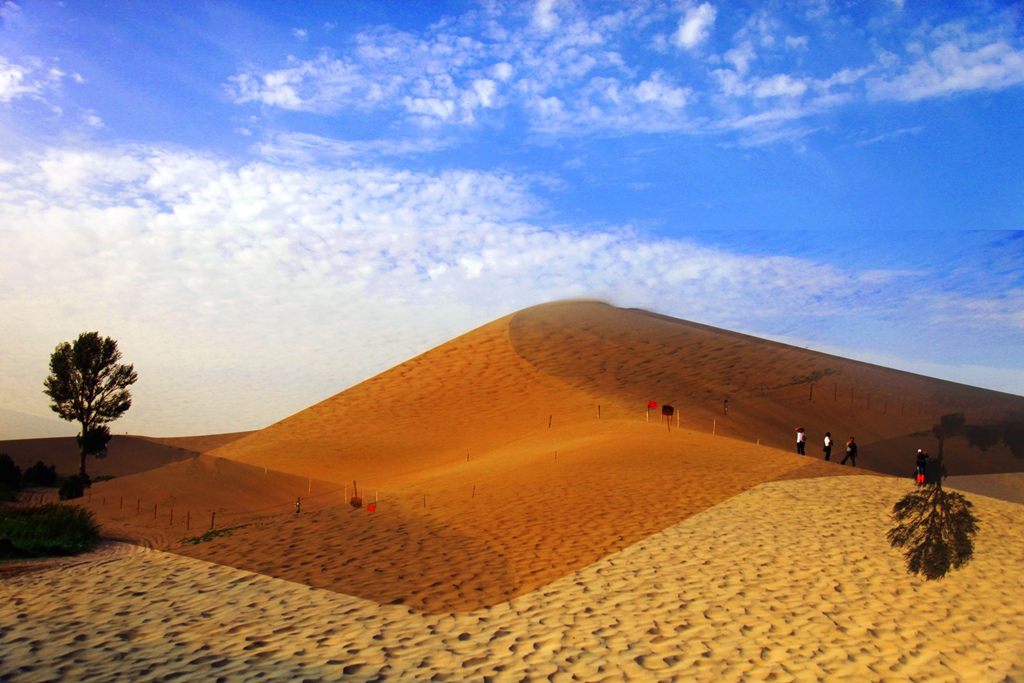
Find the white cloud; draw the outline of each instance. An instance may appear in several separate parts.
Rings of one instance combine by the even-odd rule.
[[[880,134],[868,139],[859,141],[854,144],[861,146],[869,145],[902,137],[906,135],[916,135],[924,131],[924,127],[920,126],[905,128]]]
[[[554,11],[554,7],[559,0],[538,0],[534,6],[533,21],[533,25],[544,32],[550,32],[559,26],[560,22],[559,16]]]
[[[28,58],[21,64],[12,62],[0,55],[0,103],[4,103],[25,97],[40,98],[48,91],[58,88],[66,74],[54,67],[46,68],[40,59]]]
[[[293,36],[299,39],[305,41],[308,37],[308,33],[306,29],[294,28],[292,31]]]
[[[733,65],[737,73],[741,75],[745,75],[749,72],[751,63],[758,58],[752,43],[749,41],[745,41],[736,47],[728,51],[723,55],[723,59]]]
[[[682,49],[697,49],[708,41],[719,12],[710,2],[686,5],[681,18],[666,5],[652,0],[602,14],[579,2],[541,0],[521,8],[485,3],[481,10],[435,24],[416,35],[381,26],[355,36],[356,48],[347,54],[304,60],[289,58],[281,69],[245,69],[228,81],[227,89],[235,101],[331,115],[356,110],[382,115],[396,124],[412,123],[431,131],[505,126],[512,119],[499,112],[518,110],[532,132],[548,137],[655,132],[714,133],[759,127],[764,135],[750,135],[747,140],[784,139],[781,127],[792,124],[794,140],[816,127],[790,123],[868,99],[914,100],[969,90],[1006,88],[1024,82],[1024,52],[993,17],[988,32],[970,33],[963,22],[916,30],[902,57],[884,48],[879,38],[869,40],[858,63],[844,64],[834,58],[810,58],[811,36],[786,35],[779,19],[764,9],[742,10],[729,18],[743,20],[730,49],[697,62],[665,48],[654,61],[625,50],[633,43],[658,48],[658,36]],[[825,44],[848,16],[824,1],[816,14],[815,44]]]
[[[322,55],[313,61],[301,61],[290,57],[288,67],[260,75],[248,72],[230,78],[229,91],[233,96],[236,103],[256,102],[286,109],[324,113],[335,112],[346,106],[360,106],[366,108],[383,99],[383,92],[388,85],[367,79],[355,64]]]
[[[753,89],[754,96],[759,98],[776,97],[796,97],[801,95],[807,91],[807,84],[801,80],[793,78],[787,74],[779,74],[768,78],[759,80]]]
[[[680,20],[678,28],[671,38],[676,47],[687,50],[694,50],[710,36],[710,32],[718,11],[709,3],[705,2],[698,6],[688,8]]]
[[[997,41],[972,49],[951,40],[940,45],[911,65],[902,73],[893,77],[881,77],[868,82],[868,91],[873,98],[913,101],[934,97],[946,96],[959,92],[978,90],[998,90],[1024,83],[1024,51],[1016,49],[1004,42]]]
[[[237,166],[219,158],[154,147],[53,150],[42,156],[22,158],[0,176],[0,251],[14,255],[0,272],[0,316],[12,333],[0,340],[0,369],[9,406],[37,406],[44,398],[38,388],[52,346],[88,328],[116,337],[141,374],[136,403],[123,428],[152,433],[200,432],[261,427],[478,324],[540,301],[589,295],[736,329],[763,320],[873,314],[863,283],[836,268],[794,258],[735,255],[684,241],[645,237],[626,228],[589,231],[545,228],[533,222],[539,207],[524,177],[462,170],[431,175],[382,167],[308,168],[259,162]],[[1013,303],[996,312],[1006,319],[1021,307]]]
[[[787,35],[785,39],[785,46],[787,50],[801,51],[805,51],[808,49],[809,41],[809,36],[799,36],[799,37]]]

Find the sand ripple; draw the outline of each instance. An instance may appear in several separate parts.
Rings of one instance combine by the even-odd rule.
[[[979,681],[1019,680],[1024,673],[1024,571],[1024,507],[973,495],[981,525],[975,558],[967,568],[935,583],[908,576],[884,539],[889,509],[909,483],[872,477],[845,477],[769,483],[755,488],[614,555],[512,601],[465,614],[423,614],[152,550],[125,548],[100,553],[81,564],[14,577],[0,584],[0,681],[86,680],[377,681],[391,680],[714,681],[766,680]]]

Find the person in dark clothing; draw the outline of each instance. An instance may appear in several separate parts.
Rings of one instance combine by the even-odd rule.
[[[831,437],[830,432],[826,432],[824,439],[823,445],[824,459],[826,461],[830,461],[830,459],[832,448],[832,441]]]
[[[844,466],[847,460],[852,460],[852,467],[856,467],[857,445],[853,436],[851,436],[847,444],[846,451],[846,455],[840,464]]]
[[[917,475],[916,480],[918,484],[924,484],[926,471],[927,461],[930,456],[922,449],[918,449],[916,462],[917,468]]]
[[[803,427],[801,427],[796,429],[796,441],[797,453],[801,455],[805,455],[806,433]]]

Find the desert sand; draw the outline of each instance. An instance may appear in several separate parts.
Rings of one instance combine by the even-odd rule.
[[[376,681],[394,680],[739,681],[743,680],[1004,681],[1024,677],[1024,572],[1024,506],[973,496],[981,526],[974,561],[940,581],[927,582],[905,573],[901,557],[885,543],[889,507],[912,483],[877,477],[832,477],[774,482],[755,487],[648,538],[510,601],[460,614],[432,614],[363,599],[136,546],[117,545],[95,552],[78,565],[10,578],[0,588],[0,676],[9,681],[77,680]]]
[[[1019,605],[1024,507],[984,495],[1013,497],[1024,462],[1015,452],[1024,399],[868,365],[652,314],[588,301],[538,306],[489,323],[256,433],[139,441],[166,452],[193,449],[190,456],[95,484],[82,503],[96,514],[113,543],[84,559],[14,566],[0,585],[0,680],[175,680],[621,680],[1013,680],[1024,673],[1024,606]],[[966,568],[930,584],[905,573],[901,557],[885,541],[892,504],[910,488],[914,448],[942,449],[950,486],[962,481],[981,521],[976,557]],[[932,428],[948,414],[963,413],[965,428],[939,443]],[[862,444],[857,469],[837,464],[850,433]],[[810,432],[807,457],[792,452],[796,425]],[[822,461],[819,443],[826,429],[836,438],[833,462]],[[674,422],[646,409],[648,399],[677,407]]]

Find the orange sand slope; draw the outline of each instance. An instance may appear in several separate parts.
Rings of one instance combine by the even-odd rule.
[[[475,457],[555,424],[595,419],[600,405],[603,417],[642,417],[649,398],[679,408],[686,427],[792,450],[795,426],[809,430],[809,454],[818,455],[824,431],[831,431],[839,453],[850,435],[858,437],[861,467],[902,476],[912,472],[915,448],[924,447],[937,456],[939,446],[931,431],[944,414],[964,413],[966,424],[961,434],[944,440],[945,465],[951,476],[1024,471],[1024,398],[870,365],[637,310],[625,310],[594,302],[563,302],[533,307],[479,328],[263,430],[213,451],[213,455],[335,481],[362,479],[383,483],[469,456]]]
[[[913,442],[933,448],[929,430],[945,414],[964,411],[966,424],[1003,430],[1024,407],[1024,399],[889,370],[646,313],[583,301],[537,306],[483,326],[274,425],[217,448],[202,459],[93,486],[90,506],[116,534],[212,561],[387,603],[401,603],[423,611],[465,611],[506,601],[583,567],[762,483],[780,479],[853,473],[852,469],[790,453],[794,425],[805,425],[813,436],[808,453],[817,456],[818,437],[829,428],[840,442],[850,432],[861,441],[860,468],[907,473]],[[1005,442],[978,445],[976,432],[944,440],[945,460],[952,474],[1024,470]],[[656,413],[648,423],[644,408],[649,398],[681,408],[681,428],[669,429]],[[365,503],[380,497],[375,513],[346,504],[355,480]],[[211,529],[215,531],[195,545],[181,542]]]

